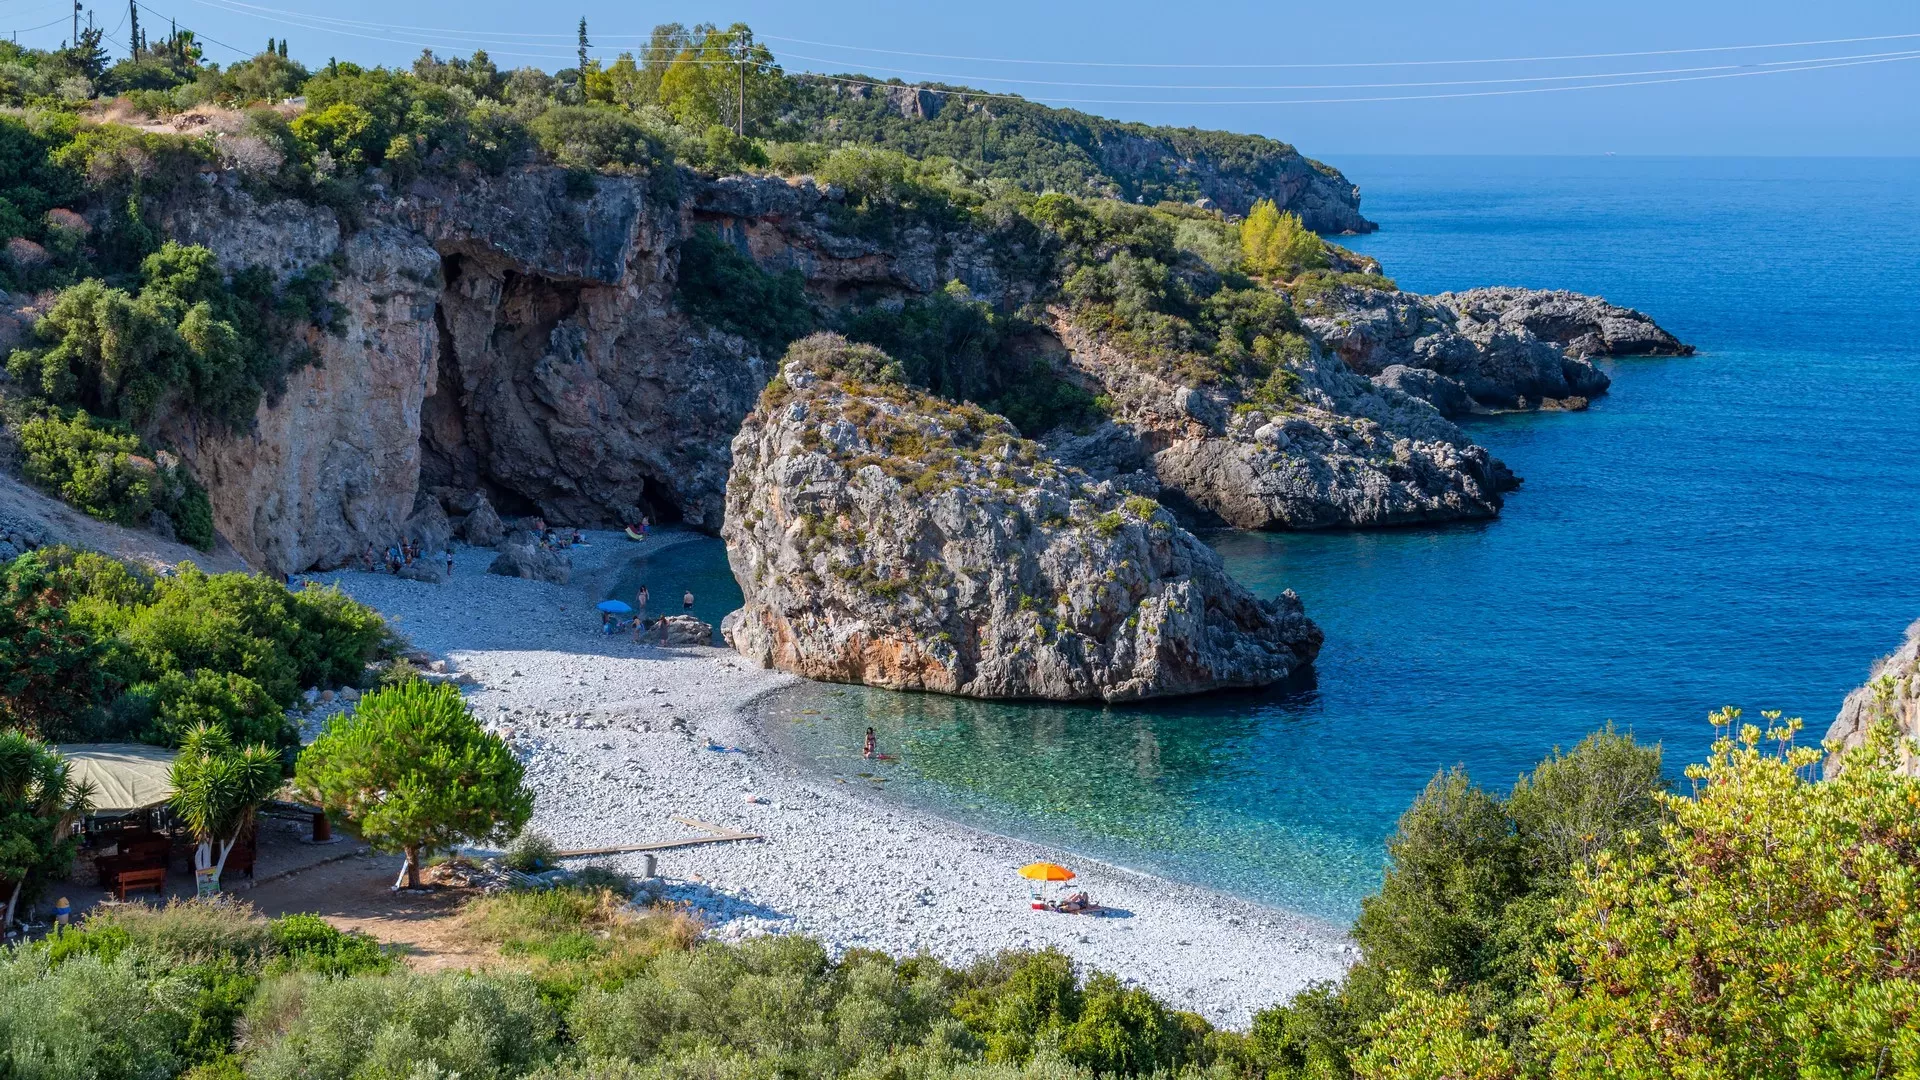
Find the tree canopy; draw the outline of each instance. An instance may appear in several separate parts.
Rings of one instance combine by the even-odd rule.
[[[464,842],[507,839],[522,828],[532,813],[532,795],[523,784],[524,768],[503,741],[481,729],[455,687],[415,679],[365,695],[352,713],[338,717],[299,758],[295,784],[322,806],[347,818],[375,847],[406,852],[410,882],[417,886],[423,854]]]

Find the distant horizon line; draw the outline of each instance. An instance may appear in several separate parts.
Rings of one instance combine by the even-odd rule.
[[[1815,161],[1849,160],[1872,161],[1894,161],[1920,157],[1920,150],[1898,154],[1648,154],[1602,150],[1596,154],[1570,154],[1545,150],[1536,154],[1460,154],[1456,152],[1431,152],[1421,150],[1303,150],[1297,142],[1287,142],[1289,146],[1316,160],[1337,156],[1344,158],[1667,158],[1671,160],[1698,160],[1702,158],[1758,158],[1762,160],[1791,161],[1796,160]]]
[[[1327,163],[1334,157],[1510,158],[1519,159],[1556,158],[1590,160],[1618,158],[1682,160],[1909,160],[1920,158],[1920,150],[1898,153],[1810,153],[1802,154],[1780,153],[1689,153],[1601,152],[1593,153],[1547,152],[1528,153],[1392,151],[1380,150],[1346,151],[1307,151],[1295,143],[1288,143],[1305,156]]]

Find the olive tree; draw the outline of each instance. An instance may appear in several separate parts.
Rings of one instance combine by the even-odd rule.
[[[239,838],[253,823],[258,809],[274,792],[282,781],[280,754],[263,744],[237,749],[224,728],[201,722],[188,732],[171,767],[172,805],[197,843],[194,860],[196,872],[212,868],[216,888],[226,861]]]
[[[7,889],[2,928],[11,925],[22,890],[33,875],[58,872],[73,859],[72,822],[88,808],[93,789],[72,779],[70,764],[51,747],[17,730],[0,731],[0,888]]]
[[[524,769],[503,741],[481,729],[455,687],[415,679],[365,696],[353,713],[338,716],[298,760],[295,784],[305,796],[352,822],[367,841],[379,849],[405,852],[409,886],[418,887],[423,854],[465,841],[504,840],[518,832],[532,814],[532,794],[524,787]]]

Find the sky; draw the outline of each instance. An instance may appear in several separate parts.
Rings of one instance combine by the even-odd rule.
[[[1178,3],[967,0],[963,3],[744,0],[648,5],[577,0],[566,6],[469,0],[141,0],[150,38],[169,16],[210,40],[207,57],[225,63],[263,47],[268,36],[290,38],[292,56],[314,67],[331,57],[404,66],[426,45],[447,56],[485,47],[500,66],[571,67],[575,22],[585,15],[597,55],[610,57],[660,22],[747,22],[789,69],[960,83],[1123,119],[1264,133],[1325,159],[1362,154],[1571,154],[1904,156],[1920,154],[1920,0],[1476,0],[1401,0]],[[30,45],[57,46],[69,35],[67,0],[0,0],[0,31]],[[126,4],[103,0],[93,17],[123,42]]]

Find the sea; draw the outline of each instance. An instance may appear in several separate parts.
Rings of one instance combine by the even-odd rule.
[[[1364,532],[1210,534],[1233,574],[1258,593],[1295,589],[1327,637],[1312,674],[1286,687],[1122,707],[992,703],[810,683],[765,701],[764,722],[805,767],[980,827],[1344,924],[1379,883],[1397,817],[1437,772],[1457,767],[1498,793],[1543,757],[1608,724],[1662,746],[1670,776],[1705,757],[1714,735],[1707,716],[1724,705],[1805,718],[1807,740],[1818,740],[1847,694],[1920,614],[1920,162],[1914,159],[1382,157],[1340,159],[1380,231],[1337,241],[1378,259],[1403,288],[1427,293],[1494,284],[1575,289],[1643,310],[1699,350],[1693,357],[1605,361],[1613,389],[1586,411],[1473,419],[1468,432],[1525,479],[1497,521]],[[704,618],[736,603],[718,540],[663,551],[676,565],[639,571],[678,595],[668,576],[698,578]],[[869,725],[892,760],[873,764],[858,753]]]

